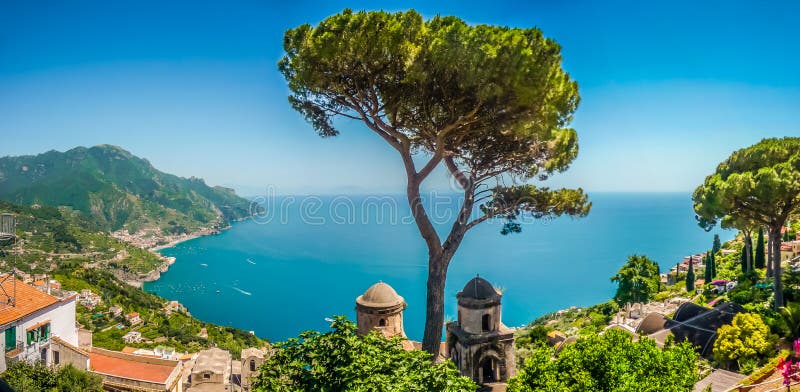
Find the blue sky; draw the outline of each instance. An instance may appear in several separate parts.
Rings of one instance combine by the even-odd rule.
[[[453,14],[475,23],[538,27],[563,46],[564,67],[579,82],[582,100],[573,124],[580,134],[581,153],[569,171],[552,180],[553,186],[581,186],[590,191],[690,191],[732,151],[771,136],[800,136],[800,48],[796,17],[800,12],[800,3],[770,2],[770,9],[745,1],[671,2],[527,2],[480,1],[334,2],[293,1],[270,4],[263,2],[5,2],[0,3],[0,155],[33,154],[52,149],[65,150],[79,145],[116,144],[150,160],[158,169],[184,176],[201,176],[210,183],[234,186],[240,193],[254,194],[273,184],[280,193],[344,193],[403,192],[404,178],[399,158],[382,141],[355,123],[344,123],[341,137],[321,140],[286,102],[287,88],[275,65],[282,53],[282,32],[297,25],[316,22],[345,8],[398,10],[414,8],[426,16]],[[440,171],[431,178],[430,188],[447,187],[446,175]]]

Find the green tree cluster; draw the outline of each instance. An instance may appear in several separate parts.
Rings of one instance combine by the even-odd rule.
[[[526,359],[517,376],[509,381],[508,392],[580,392],[589,391],[604,392],[683,392],[691,390],[697,379],[697,355],[689,343],[683,343],[659,349],[653,340],[644,337],[634,342],[631,335],[623,331],[612,329],[601,335],[592,335],[578,339],[575,343],[567,346],[553,359],[554,353],[552,348],[541,346]]]
[[[659,266],[656,262],[643,255],[630,255],[625,264],[610,280],[618,285],[614,298],[618,304],[623,305],[627,303],[648,302],[658,291],[660,284]]]
[[[716,360],[722,362],[736,362],[739,368],[750,368],[772,350],[775,343],[776,337],[770,333],[770,329],[758,314],[752,313],[738,313],[733,319],[731,324],[720,327],[717,331],[717,337],[714,343],[713,352]]]
[[[486,220],[498,218],[506,221],[501,233],[515,233],[522,230],[517,218],[525,214],[538,218],[563,215],[586,216],[591,206],[582,189],[552,189],[531,184],[567,169],[578,153],[577,132],[569,126],[579,101],[577,83],[562,69],[561,47],[536,28],[517,28],[469,24],[453,16],[436,16],[426,21],[414,10],[393,13],[344,10],[312,26],[305,24],[285,32],[283,57],[278,64],[291,92],[289,101],[323,137],[337,136],[334,118],[356,119],[399,154],[407,181],[406,194],[411,213],[428,250],[427,301],[423,348],[431,354],[438,353],[444,318],[444,291],[448,267],[469,229]],[[441,237],[428,215],[419,190],[434,169],[442,166],[462,190],[462,201],[452,225]],[[510,187],[500,179],[510,177],[520,181]]]
[[[331,323],[331,331],[324,333],[310,331],[273,346],[277,350],[263,365],[253,384],[254,391],[319,391],[416,391],[420,392],[435,391],[449,392],[464,391],[474,391],[478,388],[471,379],[461,376],[451,361],[444,361],[438,364],[432,364],[428,353],[420,350],[406,351],[402,348],[399,338],[387,339],[375,331],[363,337],[356,335],[356,326],[342,316],[337,316]]]
[[[774,305],[776,309],[783,306],[783,288],[781,279],[782,273],[780,258],[781,231],[790,217],[800,209],[800,137],[795,137],[764,139],[755,145],[735,151],[728,159],[719,164],[715,172],[707,177],[704,182],[693,192],[694,207],[700,226],[708,230],[721,220],[732,219],[744,221],[767,229],[771,248],[768,253],[768,274],[771,266],[774,282]]]
[[[9,362],[7,370],[1,376],[15,392],[71,392],[75,391],[88,392],[103,392],[102,381],[99,375],[77,369],[70,364],[53,370],[41,363],[29,364],[24,361]]]

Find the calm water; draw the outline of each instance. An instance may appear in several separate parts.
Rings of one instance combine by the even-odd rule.
[[[146,284],[145,289],[167,298],[181,301],[197,318],[224,325],[233,325],[274,341],[286,339],[304,330],[326,328],[325,317],[342,313],[354,319],[355,298],[379,279],[390,284],[406,299],[405,329],[411,339],[421,339],[425,309],[426,250],[415,226],[401,220],[409,215],[402,199],[377,199],[360,197],[351,200],[324,198],[294,204],[273,215],[270,222],[243,222],[217,236],[205,237],[182,243],[161,253],[178,258],[177,262],[156,282]],[[455,318],[455,295],[468,280],[478,274],[504,290],[503,321],[510,326],[524,325],[542,314],[575,305],[585,306],[608,300],[613,294],[614,287],[609,279],[631,253],[647,254],[667,269],[683,256],[710,248],[714,234],[705,232],[695,224],[689,194],[631,194],[597,193],[590,195],[595,206],[589,216],[582,219],[567,218],[524,224],[522,234],[503,236],[499,234],[501,223],[485,223],[470,231],[451,264],[446,291],[446,314],[449,319]],[[446,214],[452,204],[439,201],[438,215]],[[732,239],[734,232],[720,232],[723,240]],[[440,228],[447,227],[447,216],[441,216]]]

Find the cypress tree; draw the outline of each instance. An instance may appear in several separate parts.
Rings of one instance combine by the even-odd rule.
[[[707,284],[711,282],[711,274],[712,272],[710,262],[710,253],[709,251],[704,258],[705,269],[704,274],[704,278]]]
[[[765,256],[764,239],[764,235],[763,228],[759,227],[756,241],[754,262],[755,268],[761,269],[765,268]]]
[[[741,263],[742,271],[745,275],[749,272],[747,266],[747,247],[743,245],[740,259]]]
[[[715,258],[715,254],[713,252],[710,256],[711,274],[711,278],[714,279],[717,275],[717,270]]]
[[[686,279],[686,288],[687,292],[690,292],[694,290],[695,277],[692,258],[690,257]]]
[[[715,254],[721,249],[721,242],[720,238],[718,234],[716,234],[714,235],[713,244],[712,253]]]

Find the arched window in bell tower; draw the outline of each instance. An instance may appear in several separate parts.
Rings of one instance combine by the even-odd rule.
[[[386,320],[382,318],[379,321],[379,327],[385,327],[386,325]]]
[[[483,332],[487,332],[491,331],[491,315],[489,314],[484,314],[482,317],[482,330]]]

